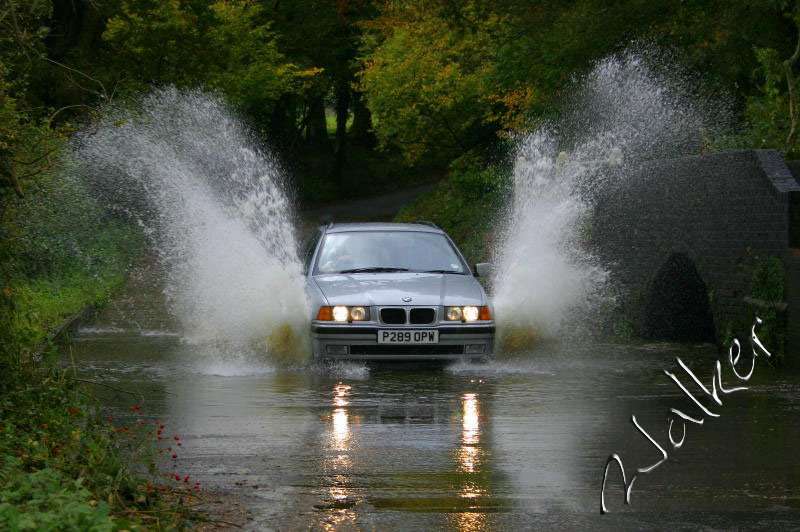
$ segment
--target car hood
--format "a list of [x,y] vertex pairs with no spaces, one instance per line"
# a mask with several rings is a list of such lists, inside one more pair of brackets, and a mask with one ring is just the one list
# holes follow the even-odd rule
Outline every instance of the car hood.
[[[486,305],[482,287],[471,275],[437,274],[404,272],[402,273],[344,274],[315,276],[314,281],[330,305],[408,306],[471,305]],[[403,301],[404,297],[410,297],[412,301]]]

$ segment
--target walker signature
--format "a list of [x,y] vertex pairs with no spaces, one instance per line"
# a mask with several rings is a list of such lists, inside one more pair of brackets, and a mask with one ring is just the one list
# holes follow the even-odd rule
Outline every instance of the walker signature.
[[[619,466],[625,488],[624,497],[625,504],[630,504],[630,497],[634,482],[641,475],[648,474],[666,461],[668,457],[667,453],[638,423],[635,415],[631,415],[631,420],[636,429],[640,431],[661,454],[662,458],[657,462],[649,466],[637,469],[630,481],[626,480],[625,470],[621,458],[616,453],[612,453],[607,460],[604,471],[601,490],[601,514],[607,513],[604,498],[604,493],[609,467],[615,461]],[[749,341],[753,355],[750,368],[746,375],[742,375],[737,371],[736,366],[739,361],[741,352],[741,345],[737,339],[733,340],[728,351],[728,362],[735,376],[741,381],[749,381],[754,371],[756,357],[760,354],[768,358],[772,356],[763,345],[755,333],[755,327],[762,324],[762,320],[756,317],[750,331]],[[703,385],[695,374],[677,356],[677,361],[680,366],[699,387],[701,391],[720,407],[722,403],[719,396],[719,392],[726,394],[747,389],[747,387],[736,387],[727,389],[723,387],[721,363],[718,359],[712,370],[711,391]],[[667,415],[669,422],[667,434],[674,451],[682,446],[686,436],[686,421],[701,425],[705,420],[692,417],[675,408],[670,408]],[[712,412],[702,404],[687,389],[674,373],[664,370],[665,374],[673,380],[680,390],[688,396],[706,416],[719,418],[720,414]],[[675,441],[672,432],[673,423],[677,421],[682,423],[682,436],[679,441]],[[734,356],[734,347],[736,351]]]

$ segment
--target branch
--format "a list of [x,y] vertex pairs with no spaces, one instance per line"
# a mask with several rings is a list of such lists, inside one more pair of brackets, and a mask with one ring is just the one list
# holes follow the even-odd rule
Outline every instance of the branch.
[[21,183],[15,173],[12,171],[8,174],[11,180],[14,191],[18,198],[24,198],[25,196],[24,192],[22,188]]
[[794,52],[791,57],[783,62],[788,87],[789,109],[791,128],[789,133],[785,142],[785,147],[788,149],[791,145],[797,132],[798,122],[796,99],[794,84],[794,79],[792,75],[792,67],[800,57],[800,28],[797,23],[797,18],[794,17],[795,26],[798,30],[798,35],[797,44]]
[[83,379],[73,378],[74,381],[87,384],[91,384],[108,388],[115,391],[128,394],[139,398],[141,402],[145,399],[142,393],[136,392],[132,392],[128,390],[121,389],[104,383],[88,380]]
[[[100,86],[101,90],[100,94],[103,98],[107,98],[107,92],[104,84],[100,81],[85,73],[81,71],[68,66],[52,59],[42,54],[40,57],[44,60],[54,64],[68,71],[73,72],[90,80],[94,82]],[[75,84],[82,88],[84,88],[78,84],[72,80]],[[84,89],[91,93],[88,89]]]
[[55,117],[63,111],[72,108],[80,107],[84,107],[88,108],[89,106],[85,104],[72,104],[74,105],[69,105],[62,107],[51,114],[47,121],[48,129],[52,122]]
[[25,166],[29,166],[35,164],[44,159],[50,156],[50,155],[58,150],[58,148],[52,148],[44,154],[30,161],[22,161],[14,159],[9,159],[17,164]]

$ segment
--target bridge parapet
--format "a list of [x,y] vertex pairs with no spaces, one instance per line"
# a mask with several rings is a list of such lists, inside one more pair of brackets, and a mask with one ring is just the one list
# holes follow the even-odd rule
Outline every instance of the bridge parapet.
[[[672,305],[672,314],[662,311],[660,320],[677,321],[689,328],[693,320],[704,319],[702,308],[693,316],[690,307],[698,306],[698,298],[684,297],[692,286],[704,288],[713,330],[718,341],[728,332],[741,336],[742,330],[728,330],[742,320],[742,314],[755,310],[745,302],[751,277],[749,269],[760,259],[772,256],[783,260],[786,277],[790,344],[787,352],[800,353],[800,341],[795,333],[800,329],[800,301],[796,300],[797,273],[790,245],[790,200],[800,193],[800,186],[778,153],[772,150],[749,150],[735,152],[642,162],[609,178],[613,185],[607,187],[595,203],[593,222],[595,241],[604,264],[612,264],[612,278],[620,290],[624,312],[633,319],[635,328],[640,335],[658,337],[658,328],[653,325],[653,312],[659,314],[657,305]],[[687,309],[688,315],[682,323],[679,308]],[[702,282],[690,281],[694,269]],[[671,286],[675,287],[674,293],[664,292]],[[705,329],[698,323],[698,332]]]

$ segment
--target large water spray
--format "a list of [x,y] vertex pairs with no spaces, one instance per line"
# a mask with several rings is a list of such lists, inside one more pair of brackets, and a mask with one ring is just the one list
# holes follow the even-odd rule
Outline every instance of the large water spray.
[[190,343],[214,347],[217,351],[242,352],[264,347],[273,357],[302,354],[303,325],[308,323],[303,282],[297,254],[291,208],[282,183],[282,175],[274,159],[256,144],[251,134],[219,98],[200,91],[184,91],[168,88],[156,90],[133,104],[109,109],[100,123],[77,140],[74,155],[81,170],[111,208],[139,222],[149,236],[164,275],[164,290],[170,309],[182,325],[184,338]]
[[594,316],[608,312],[613,305],[613,288],[609,286],[609,267],[599,262],[591,247],[591,224],[593,201],[597,193],[630,174],[632,166],[643,160],[698,153],[705,136],[721,122],[722,113],[692,94],[689,85],[678,76],[663,74],[667,70],[636,53],[631,52],[600,61],[590,73],[577,81],[559,117],[542,125],[518,140],[513,175],[513,199],[508,211],[505,231],[496,252],[498,266],[494,279],[496,312],[501,319],[500,344],[504,349],[526,348],[532,340],[562,337],[575,337],[573,333]]

